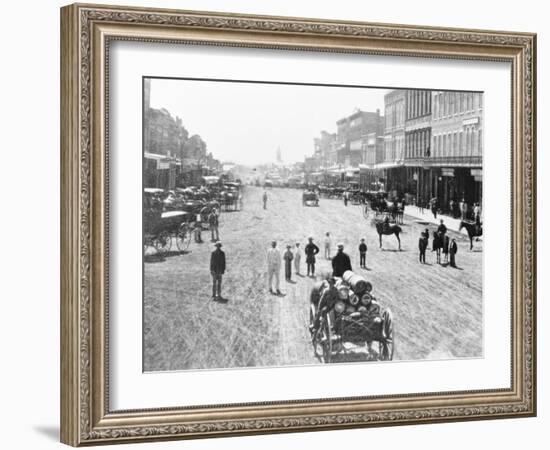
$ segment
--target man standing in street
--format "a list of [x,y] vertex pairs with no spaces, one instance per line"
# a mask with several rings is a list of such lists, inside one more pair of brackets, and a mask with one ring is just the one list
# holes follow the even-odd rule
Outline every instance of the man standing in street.
[[283,258],[285,262],[285,280],[288,282],[292,281],[291,280],[291,275],[292,261],[294,258],[294,256],[291,250],[291,245],[287,245],[285,253],[283,254]]
[[362,268],[366,269],[366,258],[367,246],[364,238],[361,238],[359,246],[360,264],[360,268]]
[[344,251],[344,246],[341,242],[337,246],[338,250],[336,255],[332,258],[333,277],[342,277],[344,273],[349,270],[352,270],[350,258]]
[[457,268],[456,263],[455,256],[458,250],[458,247],[455,239],[453,237],[449,246],[450,262],[450,266],[454,268]]
[[316,260],[315,257],[319,252],[319,248],[313,242],[313,237],[309,237],[308,240],[309,241],[305,248],[306,261],[307,267],[307,276],[315,277],[315,264]]
[[202,214],[198,213],[196,215],[194,232],[195,236],[195,242],[198,243],[202,243],[202,233],[201,235],[202,229],[202,220],[201,215]]
[[215,208],[213,208],[208,217],[208,220],[211,233],[211,241],[214,242],[219,241],[219,229],[218,231],[219,221],[217,212]]
[[418,244],[419,250],[419,259],[420,263],[425,264],[425,258],[426,250],[428,246],[428,240],[427,235],[424,231],[420,236]]
[[[274,294],[280,295],[282,294],[279,288],[279,281],[281,261],[281,255],[279,251],[276,247],[277,245],[276,241],[272,241],[271,247],[267,252],[267,261],[268,277],[269,293]],[[273,278],[275,278],[275,292],[273,289]]]
[[267,192],[264,190],[262,197],[263,207],[264,210],[267,209],[267,201],[268,199]]
[[294,263],[295,271],[296,275],[300,275],[300,265],[302,253],[301,255],[300,243],[296,243],[295,246],[296,248],[294,256]]
[[213,279],[212,296],[212,300],[217,301],[223,301],[221,294],[221,290],[222,276],[225,272],[226,264],[225,253],[221,250],[222,244],[219,240],[215,244],[216,249],[211,253],[210,264],[210,271]]

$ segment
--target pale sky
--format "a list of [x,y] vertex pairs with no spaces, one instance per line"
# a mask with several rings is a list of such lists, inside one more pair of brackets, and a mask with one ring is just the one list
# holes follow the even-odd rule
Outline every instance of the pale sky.
[[354,112],[356,108],[363,110],[384,113],[384,95],[387,89],[283,85],[209,81],[151,79],[151,108],[166,108],[173,116],[179,116],[190,134],[199,134],[207,144],[209,150],[219,160],[251,165],[275,161],[275,151],[280,145],[283,161],[288,162],[303,161],[304,156],[311,156],[313,152],[313,138],[319,136],[321,131],[336,132],[336,121]]

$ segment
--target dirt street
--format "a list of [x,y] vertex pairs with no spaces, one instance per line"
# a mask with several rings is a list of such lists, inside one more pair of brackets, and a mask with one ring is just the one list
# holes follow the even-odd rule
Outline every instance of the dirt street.
[[[418,263],[418,237],[425,228],[436,230],[434,225],[419,222],[405,215],[401,252],[394,236],[383,236],[383,248],[379,250],[377,230],[362,216],[361,206],[345,205],[342,200],[321,199],[319,207],[302,207],[300,189],[269,188],[267,210],[262,209],[262,188],[245,186],[243,210],[221,214],[220,235],[227,260],[227,271],[222,282],[222,293],[228,303],[211,302],[210,253],[213,249],[208,232],[203,232],[204,244],[191,243],[187,253],[170,253],[164,258],[156,258],[151,249],[147,249],[144,266],[144,371],[317,364],[308,331],[310,289],[315,280],[305,277],[305,258],[302,258],[302,276],[294,275],[291,283],[284,282],[284,270],[281,268],[281,286],[284,296],[273,296],[267,292],[266,251],[274,238],[282,254],[286,245],[300,242],[302,250],[311,234],[322,251],[318,255],[317,274],[330,271],[330,261],[324,259],[322,239],[327,231],[331,232],[334,254],[337,242],[342,242],[351,258],[354,271],[363,275],[373,284],[375,297],[393,311],[395,332],[395,360],[444,359],[482,356],[482,245],[479,241],[471,253],[466,236],[450,232],[458,241],[457,269],[437,264],[435,254],[428,251],[425,266]],[[366,270],[359,268],[358,243],[363,236],[368,246]]]

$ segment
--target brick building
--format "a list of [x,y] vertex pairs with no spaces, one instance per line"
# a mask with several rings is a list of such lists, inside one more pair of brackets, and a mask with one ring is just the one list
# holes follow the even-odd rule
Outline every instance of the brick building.
[[432,198],[437,198],[441,209],[447,211],[451,200],[458,202],[464,199],[469,204],[482,201],[483,98],[481,93],[419,90],[395,90],[385,95],[385,112],[386,118],[384,160],[378,167],[384,169],[386,178],[386,187],[391,195],[407,195],[409,201],[413,200],[426,204]]

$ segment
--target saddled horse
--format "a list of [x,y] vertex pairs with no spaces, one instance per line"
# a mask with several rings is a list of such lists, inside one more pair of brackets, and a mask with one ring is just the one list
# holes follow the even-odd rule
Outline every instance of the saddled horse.
[[481,224],[478,224],[471,222],[464,221],[464,220],[460,222],[459,231],[463,230],[462,229],[462,228],[466,228],[470,241],[470,250],[474,249],[473,248],[473,238],[476,238],[483,235],[483,228]]
[[394,234],[398,240],[399,250],[401,250],[401,244],[399,235],[402,231],[401,227],[397,225],[387,224],[383,222],[379,221],[374,221],[377,232],[379,236],[380,248],[382,248],[382,235],[390,235]]

